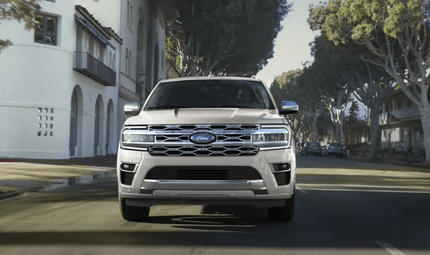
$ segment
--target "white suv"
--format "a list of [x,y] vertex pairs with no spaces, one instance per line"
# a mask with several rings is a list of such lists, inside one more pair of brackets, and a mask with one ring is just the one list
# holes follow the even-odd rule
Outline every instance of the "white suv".
[[160,204],[247,205],[268,208],[268,215],[271,220],[280,220],[289,221],[293,218],[295,202],[296,163],[294,142],[291,131],[283,115],[298,112],[297,103],[283,100],[281,109],[277,109],[272,96],[262,81],[252,78],[222,77],[194,77],[163,80],[159,82],[150,95],[141,109],[138,103],[127,104],[124,109],[128,115],[137,115],[127,119],[123,128],[118,153],[117,168],[120,208],[124,219],[130,221],[145,221],[148,217],[151,206]]

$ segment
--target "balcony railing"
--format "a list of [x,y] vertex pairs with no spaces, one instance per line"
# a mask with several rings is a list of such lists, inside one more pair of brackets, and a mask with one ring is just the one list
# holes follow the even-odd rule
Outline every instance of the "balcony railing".
[[74,70],[75,70],[101,83],[106,86],[116,86],[116,71],[112,69],[96,58],[87,52],[74,52]]

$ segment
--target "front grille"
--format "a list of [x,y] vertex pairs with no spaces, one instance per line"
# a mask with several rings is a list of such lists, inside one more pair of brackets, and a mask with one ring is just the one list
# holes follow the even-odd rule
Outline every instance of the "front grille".
[[212,146],[214,145],[201,146],[195,145],[197,146],[149,146],[149,153],[154,156],[250,156],[258,154],[258,146]]
[[[251,134],[261,126],[254,124],[203,124],[193,125],[187,124],[185,125],[152,125],[148,126],[148,131],[154,134],[155,138],[153,145],[148,148],[149,153],[154,156],[251,156],[258,154],[258,147],[252,145],[252,138]],[[194,143],[190,138],[192,135],[199,133],[211,133],[215,138],[212,143],[203,145]]]
[[[189,138],[190,134],[156,134],[155,137],[155,142],[162,143],[183,143],[190,142]],[[249,134],[213,134],[217,137],[216,138],[215,142],[251,142],[251,135]]]
[[262,178],[258,171],[250,167],[197,167],[156,167],[150,170],[144,179],[167,180],[257,180]]

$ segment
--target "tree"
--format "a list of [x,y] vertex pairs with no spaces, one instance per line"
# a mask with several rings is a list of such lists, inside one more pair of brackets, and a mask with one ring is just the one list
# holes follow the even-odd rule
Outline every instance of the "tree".
[[270,90],[279,108],[282,101],[283,100],[295,101],[299,106],[299,110],[298,113],[285,116],[287,121],[292,128],[293,135],[297,140],[297,135],[303,126],[304,122],[304,113],[302,110],[303,97],[298,89],[297,80],[303,72],[301,69],[295,69],[284,73],[276,77],[270,87]]
[[317,123],[318,119],[324,111],[325,109],[327,97],[324,93],[324,86],[321,84],[325,84],[322,80],[317,71],[319,71],[313,66],[307,67],[305,66],[303,73],[298,79],[298,85],[299,93],[302,97],[301,102],[302,100],[301,110],[304,115],[304,120],[305,124],[312,129],[312,139],[314,142],[318,142],[318,134]]
[[314,63],[309,67],[319,79],[315,79],[314,86],[318,87],[323,97],[323,101],[330,115],[331,120],[335,126],[335,136],[338,143],[342,143],[342,128],[346,106],[350,99],[351,91],[346,84],[343,74],[348,67],[348,62],[341,61],[348,57],[347,52],[339,50],[333,43],[329,41],[323,36],[317,36],[311,46],[311,53],[314,58]]
[[[40,10],[40,5],[38,4],[39,0],[0,0],[0,20],[9,20],[14,19],[20,21],[18,22],[24,21],[26,30],[30,30],[30,29],[34,28],[34,20],[35,16]],[[5,39],[0,39],[0,51],[9,46],[12,45],[12,41]]]
[[358,103],[354,100],[352,100],[349,108],[348,115],[346,118],[345,124],[347,128],[345,129],[349,130],[350,136],[352,138],[354,138],[356,133],[357,127],[359,123],[358,114],[359,110]]
[[388,92],[394,89],[393,79],[390,77],[378,67],[366,64],[359,68],[351,69],[348,81],[348,86],[352,88],[357,99],[368,107],[370,111],[369,113],[370,127],[370,147],[368,157],[372,159],[376,157],[377,147],[377,142],[379,131],[379,109],[381,100],[386,96]]
[[179,0],[174,2],[179,13],[179,17],[169,35],[171,42],[177,43],[178,54],[182,55],[183,63],[183,72],[185,76],[206,75],[211,73],[218,74],[256,74],[267,62],[273,55],[274,40],[282,27],[280,23],[291,9],[291,5],[285,0],[270,0],[266,1],[250,0]]
[[429,45],[430,39],[429,27],[430,23],[430,1],[416,0],[405,1],[401,0],[330,0],[324,11],[321,27],[323,32],[328,38],[336,43],[344,43],[351,39],[358,44],[366,46],[370,54],[362,58],[384,69],[402,89],[409,99],[418,106],[423,130],[425,157],[424,164],[430,165],[430,93],[429,89],[430,77],[427,71],[430,67],[430,49]]

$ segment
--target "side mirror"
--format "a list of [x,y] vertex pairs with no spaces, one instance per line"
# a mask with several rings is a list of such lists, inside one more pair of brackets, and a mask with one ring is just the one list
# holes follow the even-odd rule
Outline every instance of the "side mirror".
[[299,108],[299,107],[295,102],[291,101],[282,101],[281,104],[281,109],[279,109],[279,113],[282,114],[294,114],[298,112]]
[[140,103],[138,102],[132,102],[124,105],[124,111],[126,115],[138,115],[140,111]]

